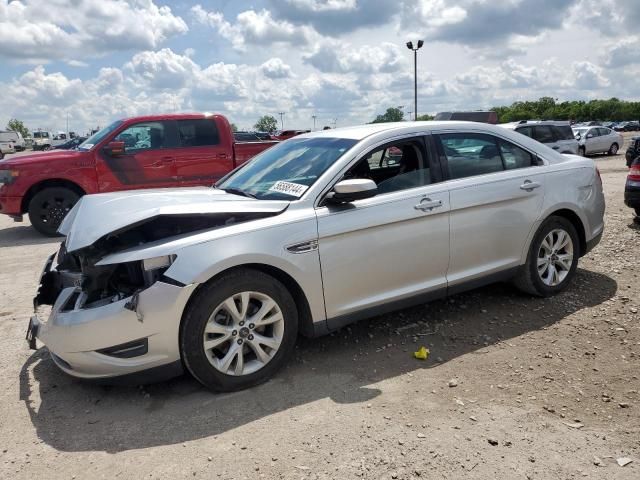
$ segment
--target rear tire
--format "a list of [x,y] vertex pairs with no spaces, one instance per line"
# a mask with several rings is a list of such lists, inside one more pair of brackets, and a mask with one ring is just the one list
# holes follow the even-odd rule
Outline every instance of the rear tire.
[[211,390],[227,392],[244,389],[267,381],[286,363],[294,348],[298,330],[298,314],[294,300],[284,285],[276,279],[260,271],[251,269],[240,269],[224,274],[201,288],[186,309],[180,329],[180,352],[185,367],[198,381]]
[[569,284],[575,274],[580,254],[580,247],[578,235],[572,223],[563,217],[551,216],[545,220],[539,228],[530,246],[526,262],[513,281],[516,287],[526,293],[537,296],[546,297],[554,295],[565,289]]
[[64,218],[79,199],[81,197],[74,191],[64,187],[51,187],[46,188],[35,194],[29,203],[28,210],[29,218],[34,228],[42,234],[51,237],[58,236],[57,230]]
[[637,217],[640,217],[640,207],[635,207],[637,208],[634,208],[635,213]]
[[619,147],[617,143],[613,143],[610,148],[608,152],[608,155],[616,155],[618,152]]

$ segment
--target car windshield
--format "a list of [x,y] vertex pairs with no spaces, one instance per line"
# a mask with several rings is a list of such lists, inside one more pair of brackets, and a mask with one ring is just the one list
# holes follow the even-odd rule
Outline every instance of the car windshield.
[[350,139],[320,137],[322,138],[294,138],[276,145],[259,154],[246,165],[216,185],[217,188],[258,199],[293,200],[302,196],[307,189],[339,158],[358,141]]
[[36,138],[48,138],[49,136],[48,132],[34,132],[33,137]]
[[108,135],[121,125],[123,122],[122,120],[118,120],[107,126],[88,138],[81,144],[78,146],[78,150],[82,150],[86,151],[91,149]]

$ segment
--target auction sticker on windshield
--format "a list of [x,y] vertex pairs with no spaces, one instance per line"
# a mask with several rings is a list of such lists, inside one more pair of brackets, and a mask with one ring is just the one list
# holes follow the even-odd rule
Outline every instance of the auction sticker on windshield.
[[284,181],[279,181],[269,188],[269,191],[279,192],[280,193],[297,197],[298,199],[305,192],[308,187],[305,185]]

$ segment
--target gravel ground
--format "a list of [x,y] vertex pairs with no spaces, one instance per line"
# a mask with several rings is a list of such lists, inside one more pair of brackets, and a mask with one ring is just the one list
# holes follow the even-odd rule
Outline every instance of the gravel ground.
[[[0,406],[0,479],[129,478],[270,478],[334,479],[485,478],[534,479],[581,478],[640,479],[640,315],[638,227],[622,200],[626,170],[622,156],[597,158],[607,194],[607,224],[601,245],[581,261],[573,286],[559,296],[545,300],[523,296],[508,285],[498,284],[438,302],[371,319],[321,339],[302,340],[290,365],[268,384],[233,394],[211,394],[188,377],[142,388],[102,387],[76,381],[57,371],[45,349],[29,351],[23,338],[38,275],[46,256],[57,249],[57,242],[37,236],[27,224],[15,224],[0,215],[0,359],[2,387]],[[423,344],[432,352],[427,361],[415,360],[411,353]],[[633,461],[625,466],[617,464],[622,457]]]

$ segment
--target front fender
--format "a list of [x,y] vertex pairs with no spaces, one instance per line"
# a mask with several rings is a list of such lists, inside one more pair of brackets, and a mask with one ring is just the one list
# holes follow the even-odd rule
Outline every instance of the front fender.
[[164,275],[185,284],[201,284],[229,269],[252,264],[266,265],[283,271],[297,282],[305,294],[310,307],[313,321],[322,321],[326,319],[318,250],[310,250],[303,253],[291,253],[286,246],[317,239],[317,227],[315,217],[225,236],[219,231],[219,236],[210,240],[211,232],[187,236],[173,241],[150,245],[144,245],[130,250],[105,257],[98,263],[101,265],[133,261],[165,255],[176,255],[176,259]]

